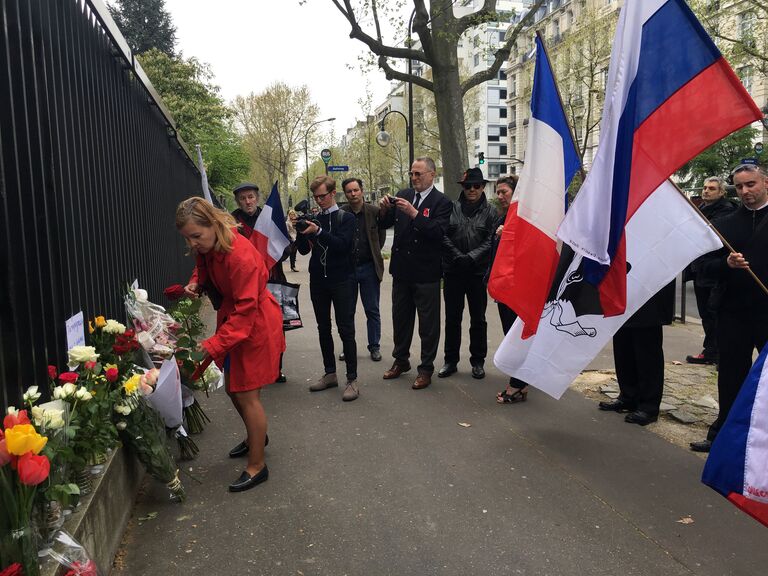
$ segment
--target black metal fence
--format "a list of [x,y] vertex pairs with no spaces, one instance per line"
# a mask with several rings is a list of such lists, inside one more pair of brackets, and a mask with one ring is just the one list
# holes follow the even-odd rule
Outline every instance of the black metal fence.
[[66,356],[65,320],[82,310],[87,318],[99,314],[123,320],[121,296],[123,285],[137,279],[155,301],[161,299],[163,286],[186,280],[192,265],[172,221],[177,203],[186,197],[200,192],[200,175],[189,153],[176,135],[173,122],[99,0],[0,0],[0,244],[0,392],[3,405],[16,404],[27,385],[45,385],[47,364],[65,365]]

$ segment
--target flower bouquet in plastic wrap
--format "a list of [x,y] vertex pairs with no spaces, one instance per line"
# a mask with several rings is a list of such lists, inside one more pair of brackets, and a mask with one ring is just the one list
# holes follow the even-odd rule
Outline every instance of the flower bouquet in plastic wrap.
[[134,452],[151,476],[167,485],[171,498],[182,502],[185,497],[185,490],[179,478],[179,470],[166,442],[165,425],[162,417],[148,402],[145,395],[154,393],[151,381],[144,375],[136,373],[123,383],[123,399],[113,407],[118,416],[116,425],[123,443]]
[[125,296],[125,307],[136,331],[136,338],[144,350],[151,356],[158,356],[165,359],[169,358],[173,354],[177,344],[177,338],[176,333],[180,327],[179,323],[162,307],[149,301],[146,290],[135,288],[128,290]]
[[54,535],[51,547],[47,551],[48,555],[59,564],[63,567],[63,571],[59,571],[56,573],[65,576],[101,576],[97,566],[83,546],[79,543],[67,532],[63,530],[59,530]]

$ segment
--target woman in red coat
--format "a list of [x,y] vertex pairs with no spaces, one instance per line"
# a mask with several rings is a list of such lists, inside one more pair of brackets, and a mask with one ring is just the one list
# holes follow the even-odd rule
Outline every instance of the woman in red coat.
[[280,355],[285,349],[280,306],[266,287],[268,271],[261,256],[250,241],[238,233],[234,219],[202,198],[193,197],[182,202],[177,209],[176,225],[196,258],[196,268],[185,290],[189,296],[196,297],[204,290],[220,296],[216,333],[201,343],[200,349],[224,370],[226,390],[246,427],[247,439],[229,453],[233,457],[248,454],[248,465],[239,478],[228,489],[234,492],[244,491],[268,479],[268,470],[264,458],[267,427],[267,418],[260,400],[260,389],[278,378]]

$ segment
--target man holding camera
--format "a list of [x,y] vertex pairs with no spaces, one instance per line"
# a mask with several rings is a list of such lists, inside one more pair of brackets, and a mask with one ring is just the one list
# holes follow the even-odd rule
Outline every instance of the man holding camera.
[[393,356],[395,360],[391,368],[384,373],[384,379],[394,379],[411,369],[409,360],[416,313],[419,318],[419,334],[421,341],[421,361],[418,367],[418,375],[411,388],[418,390],[430,386],[440,335],[441,298],[440,294],[442,243],[448,225],[452,207],[452,202],[433,186],[436,170],[434,159],[423,157],[414,160],[409,174],[414,187],[399,192],[395,198],[385,197],[379,202],[383,227],[394,226],[394,240],[389,273],[393,275],[392,305],[394,349]]
[[354,292],[355,288],[351,256],[356,221],[353,215],[339,210],[335,196],[335,180],[327,176],[318,176],[310,183],[310,190],[321,211],[312,219],[296,218],[298,252],[304,255],[312,252],[309,265],[311,299],[318,326],[319,339],[324,365],[324,375],[315,383],[310,386],[310,391],[315,392],[338,386],[333,338],[331,332],[331,306],[334,310],[335,317],[345,356],[347,384],[342,398],[345,402],[357,399],[359,395],[357,380],[357,357],[354,321]]

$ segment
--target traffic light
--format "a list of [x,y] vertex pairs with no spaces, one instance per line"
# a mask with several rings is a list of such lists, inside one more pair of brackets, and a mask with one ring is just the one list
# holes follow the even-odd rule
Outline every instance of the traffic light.
[[479,152],[478,159],[479,157],[479,164],[482,165],[485,163],[485,156],[484,152]]

